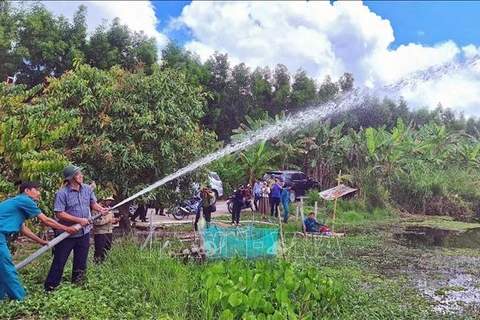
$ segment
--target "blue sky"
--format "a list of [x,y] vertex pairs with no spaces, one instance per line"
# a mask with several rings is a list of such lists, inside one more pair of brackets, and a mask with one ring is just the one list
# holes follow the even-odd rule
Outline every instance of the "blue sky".
[[[449,40],[453,40],[460,46],[471,44],[480,44],[480,26],[478,22],[480,15],[480,1],[363,1],[371,10],[382,17],[389,20],[394,30],[395,40],[390,48],[395,48],[402,44],[407,44],[411,42],[432,45]],[[191,3],[191,1],[153,1],[156,10],[156,14],[160,21],[159,30],[165,29],[171,17],[178,17],[185,6]],[[167,34],[182,44],[191,37],[183,32],[172,32]]]
[[[178,17],[181,13],[182,9],[187,5],[191,3],[191,1],[152,1],[155,8],[156,15],[160,21],[158,28],[162,30],[166,29],[171,18]],[[168,31],[168,36],[177,40],[182,45],[187,39],[191,38],[183,32]]]
[[431,45],[448,40],[454,40],[458,45],[462,46],[470,44],[480,44],[480,25],[478,22],[480,15],[480,1],[363,1],[372,11],[389,20],[394,30],[395,38],[394,47],[403,44],[407,44],[410,42],[417,42],[428,45]]

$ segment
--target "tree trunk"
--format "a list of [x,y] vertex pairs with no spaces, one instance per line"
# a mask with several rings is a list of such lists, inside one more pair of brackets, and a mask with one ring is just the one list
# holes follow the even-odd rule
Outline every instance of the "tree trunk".
[[[131,203],[130,202],[125,204],[124,204],[119,207],[118,208],[120,214],[121,220],[119,221],[119,225],[121,233],[124,235],[131,232],[132,230],[130,222],[129,211],[129,207]],[[118,199],[118,204],[126,198],[124,195],[120,195],[117,199]]]
[[131,232],[132,230],[130,223],[129,212],[128,208],[128,204],[125,204],[118,208],[120,213],[121,219],[119,222],[120,229],[122,234],[124,235]]

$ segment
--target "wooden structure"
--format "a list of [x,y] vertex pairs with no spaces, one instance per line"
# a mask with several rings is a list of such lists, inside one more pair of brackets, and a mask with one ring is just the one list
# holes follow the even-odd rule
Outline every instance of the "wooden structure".
[[344,237],[345,235],[345,233],[333,233],[329,234],[311,233],[297,232],[296,235],[300,237],[313,238],[335,238]]
[[341,171],[339,171],[339,174],[337,180],[338,183],[336,187],[323,191],[319,193],[322,198],[326,200],[333,200],[335,201],[334,205],[334,209],[332,221],[332,225],[331,229],[333,233],[334,231],[334,227],[336,214],[337,202],[338,198],[339,198],[353,192],[357,190],[358,189],[348,187],[342,184],[341,183]]

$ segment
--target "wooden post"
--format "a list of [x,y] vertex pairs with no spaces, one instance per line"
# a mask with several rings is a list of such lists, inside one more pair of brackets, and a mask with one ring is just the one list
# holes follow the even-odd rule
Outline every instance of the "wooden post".
[[318,209],[318,203],[316,200],[314,204],[314,210],[315,216],[317,219]]
[[301,205],[300,210],[301,212],[302,220],[303,222],[304,214],[304,198],[302,197],[300,197],[300,205]]
[[296,221],[297,223],[299,218],[300,212],[300,208],[297,204],[296,207]]
[[284,261],[286,260],[285,251],[285,247],[283,234],[282,219],[280,213],[278,216],[279,229],[280,237],[280,241],[282,253],[282,256]]
[[327,219],[327,202],[324,198],[324,205],[323,203],[324,207],[324,216],[323,223],[324,221],[324,224]]
[[[334,226],[336,214],[337,202],[338,198],[336,196],[334,204],[334,208],[332,222],[332,227],[331,229],[333,234],[334,232]],[[341,182],[341,171],[340,169],[338,176],[337,183],[338,181],[337,186],[339,186]]]
[[149,243],[149,248],[151,252],[153,239],[153,234],[155,231],[154,227],[153,226],[153,218],[155,211],[155,209],[149,208],[148,210],[147,208],[147,213],[146,215],[149,219],[149,233],[146,239],[141,248],[142,249],[144,249]]
[[303,223],[305,218],[304,215],[304,210],[303,197],[299,198],[301,199],[301,203],[300,212],[301,216],[302,230],[303,232]]

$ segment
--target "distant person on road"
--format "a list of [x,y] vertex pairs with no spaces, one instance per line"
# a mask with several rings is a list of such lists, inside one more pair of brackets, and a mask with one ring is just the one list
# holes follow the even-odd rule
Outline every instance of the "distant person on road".
[[[210,183],[208,185],[204,187],[200,193],[200,197],[202,200],[202,209],[203,216],[206,222],[206,226],[207,230],[210,226],[211,220],[211,215],[213,211],[213,208],[215,199],[215,195],[211,188],[211,187]],[[200,209],[196,212],[196,217],[194,227],[195,231],[198,231],[198,223],[200,219]]]
[[[111,249],[113,234],[113,224],[118,223],[121,218],[115,218],[112,212],[110,210],[107,214],[102,216],[94,222],[94,249],[95,247],[94,256],[94,262],[98,263],[102,263],[105,259],[107,252]],[[108,209],[114,198],[110,196],[101,201],[100,204]],[[98,212],[94,211],[95,216]]]
[[146,218],[146,213],[147,209],[146,208],[146,204],[138,204],[137,208],[135,212],[131,217],[130,219],[132,222],[136,222],[136,218],[139,217],[141,222],[148,222],[148,220]]
[[245,200],[244,197],[244,186],[242,185],[235,191],[234,195],[233,204],[232,225],[235,226],[240,226],[239,219],[240,221],[240,213]]
[[103,207],[98,203],[92,188],[88,185],[83,183],[83,179],[82,168],[72,165],[68,165],[63,171],[64,179],[68,183],[55,194],[54,203],[54,210],[59,223],[68,226],[80,224],[83,228],[73,235],[58,243],[54,252],[54,257],[50,269],[44,284],[44,290],[49,291],[53,290],[60,284],[62,277],[65,265],[72,251],[73,251],[72,283],[82,283],[85,277],[90,240],[91,222],[91,210],[95,210],[104,214],[108,214],[109,210]]
[[261,192],[262,184],[263,186],[261,179],[257,178],[256,177],[255,182],[253,188],[254,202],[255,210],[258,211],[259,211],[259,207],[258,206],[262,196]]
[[19,187],[19,195],[4,201],[0,203],[0,300],[4,300],[5,296],[12,300],[22,300],[26,297],[26,293],[18,278],[18,274],[12,260],[7,244],[7,238],[13,234],[19,232],[42,245],[46,245],[48,242],[40,238],[24,225],[25,220],[36,217],[45,225],[54,228],[60,229],[71,234],[76,233],[76,229],[72,226],[65,226],[48,217],[40,211],[36,203],[40,196],[40,185],[35,182],[26,181],[21,183]]
[[289,212],[290,196],[291,186],[287,184],[286,184],[283,189],[281,193],[281,202],[284,209],[284,213],[283,222],[286,223],[288,222]]

